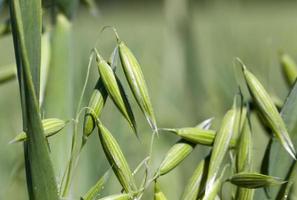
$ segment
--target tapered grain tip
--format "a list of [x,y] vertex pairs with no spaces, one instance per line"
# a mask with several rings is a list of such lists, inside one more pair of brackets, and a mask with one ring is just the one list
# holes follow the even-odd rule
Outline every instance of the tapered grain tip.
[[245,71],[246,69],[246,67],[242,60],[240,58],[236,57],[235,59],[238,63],[239,62],[240,65],[242,69],[242,71]]
[[203,129],[209,129],[211,127],[212,123],[212,122],[214,119],[214,117],[212,117],[210,118],[205,120],[197,125],[196,127],[199,127]]
[[170,128],[158,128],[158,132],[167,132],[176,133],[176,129]]

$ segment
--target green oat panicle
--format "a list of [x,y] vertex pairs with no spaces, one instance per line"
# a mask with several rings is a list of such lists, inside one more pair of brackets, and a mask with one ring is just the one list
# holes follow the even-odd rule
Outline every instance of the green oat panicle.
[[291,156],[293,158],[296,160],[296,152],[293,144],[288,133],[284,122],[269,95],[261,84],[255,76],[249,71],[247,69],[244,64],[240,61],[246,82],[248,88],[253,100],[257,106],[258,109],[264,119],[282,145],[285,149]]
[[[57,118],[50,118],[42,120],[42,123],[44,131],[45,137],[49,137],[54,135],[56,134],[63,129],[68,122]],[[10,144],[13,143],[25,141],[27,139],[27,135],[25,132],[21,132],[13,139],[9,142]]]
[[106,157],[110,164],[114,172],[123,188],[125,192],[130,193],[136,191],[136,184],[130,168],[126,159],[122,152],[122,151],[119,145],[115,139],[109,131],[100,123],[98,123],[98,132],[102,147],[106,156]]
[[229,178],[228,181],[232,182],[231,183],[240,187],[248,188],[253,189],[258,188],[271,186],[278,185],[286,183],[286,182],[279,178],[266,175],[255,172],[242,172],[237,174],[236,174]]
[[154,189],[154,200],[167,200],[167,199],[163,192],[161,191],[159,183],[156,181],[155,180]]
[[[180,139],[179,141],[172,146],[166,154],[159,168],[159,175],[165,175],[176,167],[191,153],[196,145],[197,144],[195,144],[184,139]],[[203,129],[207,130],[210,126],[212,121],[212,118],[210,118],[197,125],[196,128]]]
[[151,127],[155,132],[158,130],[156,121],[151,101],[149,95],[146,82],[145,81],[141,68],[136,58],[129,48],[128,48],[124,42],[120,40],[118,35],[116,34],[117,37],[119,50],[120,58],[121,63],[127,80],[133,94],[140,108],[144,114],[148,122]]
[[297,66],[295,62],[289,55],[285,54],[281,54],[280,58],[280,62],[282,69],[282,70],[287,81],[290,86],[294,83],[297,77]]
[[[87,139],[93,131],[96,125],[96,118],[100,117],[100,115],[106,102],[108,95],[108,93],[105,88],[101,77],[99,77],[99,78],[92,93],[91,97],[88,104],[88,108],[85,113],[84,119],[83,134],[83,143],[85,143]],[[118,48],[116,46],[109,59],[108,63],[111,67],[114,72],[115,72],[117,64],[116,63],[116,56],[118,52]]]
[[105,60],[99,54],[96,49],[96,59],[100,76],[102,79],[104,86],[108,93],[111,98],[119,110],[128,122],[131,127],[134,131],[137,136],[136,122],[135,124],[135,122],[133,112],[129,111],[127,107],[127,103],[122,95],[123,93],[120,88],[118,81],[112,69]]

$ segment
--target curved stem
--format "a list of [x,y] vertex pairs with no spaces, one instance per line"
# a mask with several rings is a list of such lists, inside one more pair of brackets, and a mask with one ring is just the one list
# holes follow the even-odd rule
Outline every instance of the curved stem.
[[71,146],[70,158],[63,176],[62,181],[61,188],[60,192],[62,197],[66,197],[68,195],[71,183],[72,173],[73,169],[73,162],[77,163],[82,147],[80,149],[77,155],[76,152],[77,139],[78,131],[78,126],[80,111],[84,95],[87,85],[89,77],[91,65],[93,60],[94,54],[92,50],[89,60],[86,77],[77,107],[76,116],[74,122],[74,128],[72,137]]

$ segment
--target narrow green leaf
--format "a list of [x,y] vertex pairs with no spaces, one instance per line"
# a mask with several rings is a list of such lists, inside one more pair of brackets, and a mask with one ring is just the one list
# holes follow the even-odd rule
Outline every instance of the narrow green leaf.
[[28,135],[28,142],[24,143],[26,175],[29,199],[58,200],[58,195],[54,172],[52,166],[44,134],[40,117],[38,101],[39,97],[39,75],[41,44],[41,1],[37,0],[15,0],[10,2],[10,11],[12,23],[12,28],[17,65],[17,69],[21,96],[23,119],[23,129]]
[[[286,156],[286,152],[282,150],[281,145],[277,142],[273,140],[270,152],[269,167],[269,174],[275,176],[284,178],[289,181],[295,181],[297,177],[296,174],[296,162],[290,157]],[[295,83],[293,87],[285,101],[284,105],[281,111],[281,115],[283,119],[294,144],[297,145],[297,133],[296,135],[297,129],[297,83]],[[277,193],[284,191],[285,185],[281,185],[282,188],[280,192],[280,187],[274,187],[270,189],[270,194],[271,198],[276,198]],[[297,189],[297,185],[293,183],[291,191],[296,193]]]

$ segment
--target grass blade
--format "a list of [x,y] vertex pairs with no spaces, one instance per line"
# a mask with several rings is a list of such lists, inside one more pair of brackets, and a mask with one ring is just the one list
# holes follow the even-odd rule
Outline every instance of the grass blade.
[[[285,151],[283,151],[280,144],[274,141],[272,144],[269,162],[269,174],[275,176],[284,178],[289,181],[295,181],[297,177],[296,174],[296,162],[291,158],[287,156]],[[283,119],[294,144],[297,145],[297,134],[295,134],[297,131],[297,83],[295,83],[287,98],[281,111],[281,115]],[[270,188],[270,194],[271,198],[276,198],[277,193],[284,191],[284,184],[280,190],[280,187]],[[296,193],[297,189],[297,185],[293,183],[291,191]]]
[[23,117],[23,129],[28,135],[29,141],[24,143],[25,161],[27,180],[28,193],[30,199],[58,200],[58,195],[54,172],[52,166],[44,134],[40,117],[38,101],[39,97],[39,70],[40,62],[41,40],[41,1],[35,0],[15,0],[10,2],[10,11],[12,23],[12,28],[17,65],[17,69],[21,96],[21,101]]

